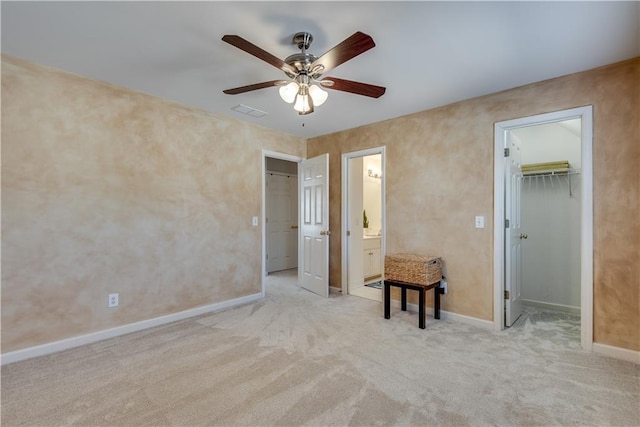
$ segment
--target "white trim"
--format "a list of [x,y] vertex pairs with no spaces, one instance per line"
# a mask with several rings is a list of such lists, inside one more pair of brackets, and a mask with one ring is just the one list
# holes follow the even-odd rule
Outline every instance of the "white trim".
[[637,364],[640,364],[640,351],[638,351],[616,347],[598,343],[593,343],[592,348],[593,352],[602,355],[630,362]]
[[191,309],[129,324],[96,332],[65,339],[41,345],[31,347],[2,354],[0,364],[4,365],[73,348],[84,345],[90,344],[107,339],[139,331],[208,313],[216,312],[221,310],[246,304],[256,301],[263,297],[259,292],[255,294]]
[[[348,222],[347,218],[349,202],[348,185],[348,162],[350,159],[368,156],[372,155],[381,154],[381,170],[383,178],[381,181],[382,214],[381,253],[382,258],[386,253],[386,153],[386,146],[381,146],[342,154],[341,169],[341,192],[342,196],[341,217],[341,286],[343,295],[348,295],[348,253],[347,246],[348,242],[347,235],[347,228]],[[384,277],[384,265],[382,268],[382,277]]]
[[581,128],[582,139],[581,143],[582,181],[581,234],[581,343],[583,350],[592,351],[593,339],[593,110],[592,106],[582,107],[581,116]]
[[332,294],[336,294],[338,295],[342,293],[342,288],[338,287],[329,286],[329,293]]
[[593,162],[593,106],[586,106],[543,114],[495,123],[494,132],[494,310],[493,323],[495,331],[504,329],[503,313],[504,309],[503,289],[504,277],[504,165],[503,150],[505,146],[506,132],[513,129],[577,118],[582,118],[581,155],[582,159],[581,254],[581,344],[584,351],[592,351],[593,339]]
[[552,310],[565,312],[567,313],[579,315],[580,313],[580,307],[552,303],[539,301],[522,299],[523,305],[545,309],[549,309]]
[[[266,274],[266,200],[266,157],[289,161],[298,163],[298,170],[296,173],[298,176],[298,195],[300,191],[299,184],[299,171],[300,163],[303,159],[302,157],[286,154],[268,150],[262,149],[261,176],[262,189],[261,193],[261,255],[261,290],[262,298],[266,297],[265,280]],[[300,248],[298,248],[298,269],[300,273]]]
[[[494,329],[492,321],[477,318],[450,312],[444,310],[440,310],[440,320],[448,320],[471,325],[486,330],[492,330]],[[417,304],[407,303],[407,311],[418,314],[419,308]],[[398,300],[391,300],[391,306],[397,309],[400,309],[402,303]],[[425,311],[426,315],[433,317],[434,308],[425,306]],[[416,326],[418,321],[416,317]],[[435,321],[439,320],[433,319]],[[391,313],[392,317],[393,313]]]

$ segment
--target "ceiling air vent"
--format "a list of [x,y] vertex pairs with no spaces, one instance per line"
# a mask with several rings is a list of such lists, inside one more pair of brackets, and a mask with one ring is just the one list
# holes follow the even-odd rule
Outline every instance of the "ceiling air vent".
[[257,118],[263,117],[269,113],[247,106],[243,104],[239,104],[231,108],[231,110],[247,115]]

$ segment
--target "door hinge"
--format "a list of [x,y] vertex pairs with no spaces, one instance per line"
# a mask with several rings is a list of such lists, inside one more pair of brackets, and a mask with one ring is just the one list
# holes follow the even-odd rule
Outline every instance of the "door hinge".
[[505,228],[509,228],[510,227],[510,223],[509,219],[505,219]]
[[510,148],[504,148],[504,157],[509,157],[510,155]]
[[347,230],[346,235],[349,236],[350,236],[350,232],[351,231]]
[[505,300],[509,300],[510,298],[510,292],[507,290],[505,290],[504,293],[504,298]]

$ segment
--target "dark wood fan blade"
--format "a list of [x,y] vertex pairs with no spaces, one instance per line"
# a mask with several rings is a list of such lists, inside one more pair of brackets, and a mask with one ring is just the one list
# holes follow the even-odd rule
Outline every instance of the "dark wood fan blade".
[[292,74],[296,74],[296,69],[279,58],[262,49],[239,36],[235,35],[224,35],[222,40],[266,62],[275,67],[280,69],[286,73]]
[[317,74],[323,74],[343,63],[376,46],[372,38],[368,35],[361,32],[357,32],[352,35],[321,56],[312,63],[310,69],[314,69],[318,65],[322,65],[324,68]]
[[222,91],[226,94],[229,94],[233,95],[247,92],[265,88],[282,85],[288,82],[284,80],[272,80],[274,81],[269,81],[240,87],[229,89]]
[[338,90],[374,98],[378,98],[384,94],[387,88],[383,87],[354,81],[353,81],[331,77],[327,77],[322,80],[325,81],[332,81],[334,84],[330,86],[328,85],[322,85],[323,88]]

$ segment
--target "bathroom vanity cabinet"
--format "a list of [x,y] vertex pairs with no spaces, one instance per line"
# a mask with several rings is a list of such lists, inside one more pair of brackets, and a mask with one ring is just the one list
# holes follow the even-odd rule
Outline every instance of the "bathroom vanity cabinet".
[[363,243],[363,271],[365,279],[381,275],[382,271],[381,244],[381,237],[373,237],[365,236]]

